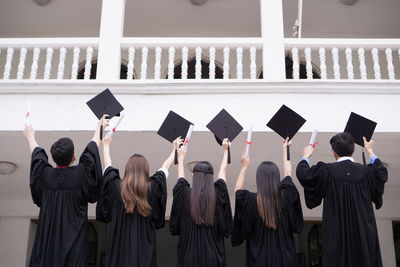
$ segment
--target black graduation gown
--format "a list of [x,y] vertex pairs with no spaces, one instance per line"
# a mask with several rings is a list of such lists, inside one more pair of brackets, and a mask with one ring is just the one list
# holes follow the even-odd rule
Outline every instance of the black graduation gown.
[[384,185],[388,178],[387,171],[380,160],[376,159],[374,163],[366,166],[347,160],[340,162],[326,164],[321,162],[310,168],[307,162],[303,160],[298,164],[296,172],[298,178],[304,189],[305,199],[307,207],[311,209],[320,205],[324,198],[323,210],[322,257],[324,267],[381,267],[382,263],[375,217],[372,202],[373,202],[378,210],[382,205],[382,195],[384,191]]
[[276,215],[276,230],[268,227],[264,224],[258,212],[257,199],[257,194],[246,190],[237,190],[236,195],[234,223],[231,239],[233,246],[238,246],[246,239],[246,267],[266,266],[271,267],[298,267],[297,256],[293,236],[293,232],[298,233],[302,231],[303,227],[303,216],[299,194],[289,175],[281,181],[280,188],[281,192],[280,207],[280,216]]
[[164,172],[158,171],[150,178],[152,181],[148,194],[148,201],[152,209],[150,216],[144,217],[140,214],[135,207],[134,213],[127,214],[120,193],[120,187],[121,181],[118,169],[108,167],[105,172],[104,177],[104,184],[101,195],[96,207],[96,219],[107,223],[111,221],[108,237],[108,246],[105,261],[105,267],[140,267],[157,266],[156,245],[156,235],[155,230],[164,227],[165,223],[165,215],[167,194],[166,183],[166,178]]
[[185,178],[180,178],[175,186],[173,190],[173,202],[171,212],[169,229],[172,235],[179,235],[177,252],[178,256],[178,267],[225,267],[226,263],[224,237],[229,237],[232,226],[232,214],[228,191],[224,179],[219,179],[215,182],[216,204],[215,217],[213,226],[196,225],[190,218],[190,194],[191,190],[189,184]]
[[41,266],[48,267],[52,266],[63,267],[75,266],[76,267],[87,267],[87,249],[88,241],[87,237],[88,223],[87,213],[88,211],[88,202],[92,203],[96,202],[101,192],[102,180],[101,165],[98,150],[96,143],[92,141],[88,144],[80,158],[78,165],[63,169],[53,168],[48,162],[48,158],[43,148],[38,147],[33,150],[32,157],[30,175],[30,188],[33,201],[40,209],[38,224],[31,256],[30,267],[37,267]]

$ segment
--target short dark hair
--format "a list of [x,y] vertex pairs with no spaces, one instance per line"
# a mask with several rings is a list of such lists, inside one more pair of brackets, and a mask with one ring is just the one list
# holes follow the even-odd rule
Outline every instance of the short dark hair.
[[72,140],[68,138],[61,138],[55,142],[52,146],[50,151],[53,159],[56,164],[62,166],[68,166],[72,161],[74,153],[74,146]]
[[330,143],[333,150],[340,157],[346,156],[350,156],[353,154],[354,150],[354,140],[351,134],[347,132],[345,132],[337,134],[330,139]]

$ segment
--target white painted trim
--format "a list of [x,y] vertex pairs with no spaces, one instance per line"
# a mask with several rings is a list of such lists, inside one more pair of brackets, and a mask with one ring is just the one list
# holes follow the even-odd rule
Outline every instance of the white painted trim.
[[99,38],[0,38],[0,48],[14,47],[14,48],[18,47],[33,48],[33,47],[46,48],[50,46],[54,48],[67,47],[73,47],[77,46],[81,48],[85,48],[91,46],[95,49],[98,46]]
[[353,47],[369,49],[376,48],[400,48],[400,39],[350,39],[344,38],[340,39],[322,38],[289,38],[285,38],[284,43],[286,49],[294,47],[301,48],[308,47],[312,49],[323,47],[328,48],[334,48],[332,47],[342,48]]

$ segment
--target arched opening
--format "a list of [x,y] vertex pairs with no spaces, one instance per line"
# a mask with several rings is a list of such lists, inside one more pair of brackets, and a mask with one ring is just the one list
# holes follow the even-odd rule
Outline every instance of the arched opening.
[[[193,58],[187,62],[188,68],[188,74],[187,78],[190,79],[195,79],[196,77],[195,72],[196,74],[196,60],[197,59]],[[202,59],[201,62],[201,79],[209,79],[209,61]],[[174,79],[182,79],[182,62],[181,62],[175,66],[174,71]],[[222,79],[223,77],[223,71],[216,63],[215,68],[215,79]],[[165,78],[168,78],[168,74],[167,77]]]
[[[291,57],[286,55],[285,60],[286,79],[293,79],[293,61]],[[299,66],[299,78],[302,79],[307,79],[307,72],[305,63],[300,61]],[[313,75],[313,79],[319,79],[321,78],[319,73],[314,67],[312,70]],[[263,79],[263,73],[262,71],[259,75],[259,79]]]
[[[96,79],[97,75],[97,62],[95,62],[91,64],[90,79]],[[120,73],[120,79],[127,79],[127,67],[125,64],[121,64]],[[84,79],[85,67],[84,65],[83,68],[80,69],[78,73],[77,79]],[[135,77],[132,78],[135,79]]]

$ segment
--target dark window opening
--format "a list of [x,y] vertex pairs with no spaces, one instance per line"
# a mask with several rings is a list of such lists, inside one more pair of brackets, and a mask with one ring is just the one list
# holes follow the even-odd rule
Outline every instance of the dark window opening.
[[[97,62],[93,63],[92,62],[90,74],[90,79],[96,79],[97,73]],[[123,64],[121,64],[120,73],[120,79],[127,79],[127,66]],[[77,79],[84,79],[85,67],[83,67],[78,73]],[[135,77],[132,78],[135,79]]]
[[[190,79],[195,79],[196,75],[195,76],[196,70],[196,62],[195,57],[187,62],[188,66],[188,74],[187,78]],[[209,62],[203,59],[201,61],[201,79],[209,79]],[[182,77],[182,63],[179,63],[181,64],[175,66],[174,71],[174,79],[181,79]],[[215,79],[222,79],[223,77],[223,70],[216,65],[215,66]],[[168,79],[168,74],[167,77]]]

